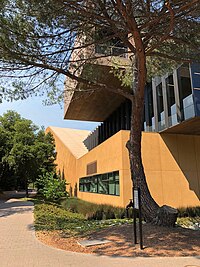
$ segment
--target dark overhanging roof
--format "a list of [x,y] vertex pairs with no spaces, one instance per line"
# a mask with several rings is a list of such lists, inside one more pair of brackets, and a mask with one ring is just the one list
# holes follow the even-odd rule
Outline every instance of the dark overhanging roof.
[[[121,103],[125,101],[124,97],[118,94],[113,93],[107,90],[102,90],[86,91],[87,89],[85,85],[82,85],[75,83],[76,85],[75,91],[73,92],[71,97],[65,99],[65,110],[64,119],[78,120],[89,121],[96,121],[98,122],[103,121],[115,110],[119,107]],[[121,81],[113,75],[110,71],[110,66],[100,65],[93,65],[95,73],[95,77],[101,82],[107,84],[107,86],[111,85],[117,88],[121,87]],[[66,88],[68,85],[66,82]]]

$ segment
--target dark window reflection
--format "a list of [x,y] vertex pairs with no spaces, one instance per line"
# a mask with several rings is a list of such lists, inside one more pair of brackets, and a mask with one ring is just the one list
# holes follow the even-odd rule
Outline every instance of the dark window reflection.
[[101,194],[115,195],[119,196],[120,195],[119,180],[119,171],[114,171],[116,172],[105,173],[83,178],[80,178],[79,183],[79,191],[84,192],[98,193]]
[[194,117],[194,106],[192,93],[191,82],[190,78],[189,65],[182,65],[178,70],[178,81],[179,91],[180,103],[182,120],[184,120]]
[[162,83],[160,83],[156,88],[157,103],[158,115],[158,126],[159,130],[161,130],[165,128],[165,124],[164,109],[163,98]]

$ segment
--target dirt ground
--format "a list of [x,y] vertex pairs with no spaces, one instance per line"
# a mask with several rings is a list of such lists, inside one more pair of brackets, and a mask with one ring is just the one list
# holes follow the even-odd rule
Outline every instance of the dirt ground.
[[[134,257],[139,256],[148,257],[157,256],[161,257],[166,256],[200,256],[200,231],[185,229],[180,227],[172,228],[159,227],[146,224],[143,227],[143,231],[144,239],[143,237],[144,249],[140,251],[138,243],[135,247],[133,243],[133,226],[131,225],[113,226],[85,236],[81,238],[79,237],[70,237],[66,236],[60,231],[46,232],[48,231],[40,231],[36,233],[37,238],[42,242],[48,245],[59,248],[64,250],[85,253],[89,253],[101,255]],[[112,241],[106,244],[95,246],[91,246],[86,248],[81,246],[76,242],[85,239],[104,239]]]

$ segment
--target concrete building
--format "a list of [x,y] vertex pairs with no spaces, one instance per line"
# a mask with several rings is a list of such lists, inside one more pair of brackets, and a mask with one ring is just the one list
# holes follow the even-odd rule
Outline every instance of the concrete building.
[[[175,207],[200,205],[200,64],[185,64],[180,66],[171,73],[161,77],[157,77],[146,87],[144,117],[144,130],[142,136],[142,157],[148,185],[152,195],[159,205],[165,204]],[[118,206],[126,206],[131,196],[132,181],[131,183],[128,152],[125,146],[129,138],[131,103],[122,96],[107,91],[95,90],[91,93],[84,90],[84,85],[68,80],[66,87],[75,88],[65,95],[65,119],[70,119],[101,122],[100,126],[92,132],[78,130],[49,127],[48,129],[54,135],[56,143],[58,169],[63,172],[68,183],[68,190],[80,198],[91,202],[112,204]],[[114,50],[110,48],[108,57],[96,63],[88,63],[97,75],[96,79],[105,83],[120,86],[120,82],[110,71],[109,57],[115,50],[115,56],[121,55],[120,60],[126,60],[123,47],[118,47]],[[87,66],[85,64],[79,72],[79,76],[83,75]],[[98,49],[94,53],[106,53]]]

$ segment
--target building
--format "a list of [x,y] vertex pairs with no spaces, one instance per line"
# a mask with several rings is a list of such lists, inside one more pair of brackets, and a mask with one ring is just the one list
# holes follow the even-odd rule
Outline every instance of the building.
[[[156,77],[146,88],[145,96],[144,129],[142,136],[142,158],[149,188],[152,195],[159,205],[165,204],[175,207],[200,205],[200,76],[200,65],[194,63],[181,65],[171,73],[161,77]],[[58,167],[64,174],[68,184],[68,190],[80,198],[91,202],[112,204],[118,206],[126,206],[132,196],[131,192],[132,184],[130,176],[128,152],[125,146],[129,136],[131,107],[129,101],[119,95],[105,91],[84,92],[84,86],[75,81],[68,81],[65,86],[77,89],[65,95],[65,119],[70,119],[102,122],[93,132],[49,127],[56,140],[57,160]],[[122,46],[109,50],[108,57],[96,63],[87,63],[96,73],[97,79],[113,85],[120,86],[120,82],[110,71],[109,56],[115,51],[114,56],[123,55],[119,60],[126,60]],[[77,75],[83,75],[85,70],[88,66],[84,65]],[[105,52],[96,48],[95,53],[105,53]]]

